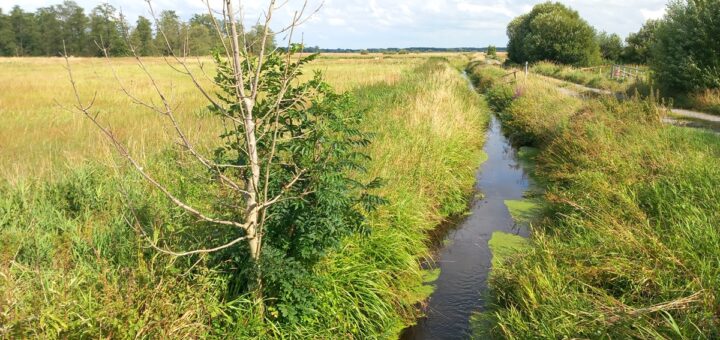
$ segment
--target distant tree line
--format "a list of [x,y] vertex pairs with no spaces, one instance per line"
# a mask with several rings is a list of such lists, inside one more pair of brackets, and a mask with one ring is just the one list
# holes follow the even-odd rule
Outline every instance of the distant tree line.
[[[106,3],[96,6],[88,13],[75,2],[67,0],[60,4],[40,8],[33,12],[26,12],[19,6],[15,6],[7,13],[0,7],[0,56],[59,56],[63,51],[63,41],[69,55],[78,56],[102,56],[103,52],[98,45],[106,47],[110,56],[125,56],[130,54],[128,43],[136,48],[136,53],[142,56],[158,56],[172,53],[188,55],[208,55],[212,49],[222,47],[222,42],[217,33],[216,22],[223,29],[222,19],[212,17],[208,14],[196,14],[187,21],[182,21],[175,11],[161,11],[156,18],[138,17],[134,24],[127,22],[116,8]],[[372,53],[395,54],[433,52],[486,52],[487,48],[468,47],[450,48],[419,47],[399,48],[335,49],[306,46],[303,51],[311,53]],[[249,53],[257,53],[254,42],[262,31],[263,26],[254,26],[245,35]],[[505,52],[506,48],[497,48],[497,51]],[[271,47],[276,47],[274,40]]]
[[[216,22],[222,31],[224,26],[221,19],[216,19],[208,14],[196,14],[186,22],[181,20],[175,11],[163,11],[155,18],[138,17],[134,25],[130,25],[120,14],[116,8],[106,3],[96,6],[87,14],[83,8],[73,1],[64,1],[62,4],[39,8],[34,13],[25,11],[19,6],[15,6],[6,14],[0,7],[0,56],[59,56],[66,48],[68,55],[79,56],[103,56],[101,46],[106,47],[110,56],[124,56],[130,53],[129,46],[134,46],[138,54],[143,56],[166,55],[173,53],[180,55],[208,55],[211,50],[222,46],[221,36],[217,34]],[[263,30],[263,26],[255,26],[245,33],[247,47],[251,54],[256,47],[254,42]],[[270,47],[276,47],[273,40]]]

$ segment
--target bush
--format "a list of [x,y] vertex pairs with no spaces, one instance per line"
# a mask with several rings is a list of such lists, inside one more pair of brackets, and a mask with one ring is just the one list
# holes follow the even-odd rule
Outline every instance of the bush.
[[601,52],[603,59],[610,61],[616,62],[620,60],[620,57],[623,51],[622,41],[619,35],[615,34],[616,33],[610,34],[606,32],[601,32],[597,37],[597,39]]
[[559,3],[546,2],[535,6],[530,13],[517,17],[508,25],[507,34],[509,38],[508,49],[509,60],[516,63],[533,62],[547,60],[568,64],[583,66],[599,63],[601,59],[599,46],[596,40],[595,30],[573,10]]
[[720,27],[718,23],[720,19],[720,0],[708,0],[706,1],[680,1],[672,2],[668,7],[666,16],[658,28],[655,36],[656,42],[650,58],[650,65],[659,86],[665,93],[678,92],[688,93],[710,89],[720,89],[720,38]]
[[497,57],[497,50],[496,46],[492,45],[489,45],[487,48],[487,57],[492,59],[496,59]]

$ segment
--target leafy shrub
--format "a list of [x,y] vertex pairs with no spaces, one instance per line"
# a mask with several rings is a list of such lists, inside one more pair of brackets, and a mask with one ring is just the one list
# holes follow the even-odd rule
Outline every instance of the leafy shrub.
[[620,60],[620,57],[623,51],[623,46],[622,41],[619,35],[614,33],[613,34],[609,34],[603,31],[597,35],[597,39],[603,59],[606,60],[615,62]]
[[488,58],[495,59],[497,58],[497,50],[496,46],[492,45],[489,45],[487,48],[487,53],[486,53]]
[[650,59],[650,64],[658,84],[662,90],[668,93],[677,92],[688,93],[720,88],[720,38],[720,24],[720,10],[720,0],[708,0],[706,1],[673,1],[668,7],[666,16],[658,28],[655,34],[656,43]]

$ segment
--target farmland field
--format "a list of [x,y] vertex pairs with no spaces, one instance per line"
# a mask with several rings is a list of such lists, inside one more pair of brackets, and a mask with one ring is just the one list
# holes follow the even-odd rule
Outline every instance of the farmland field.
[[[0,58],[0,84],[5,84],[0,92],[0,172],[4,180],[18,181],[27,177],[52,176],[66,168],[80,165],[89,159],[105,161],[112,154],[95,128],[78,113],[66,111],[73,96],[64,60],[60,58]],[[96,104],[121,138],[129,140],[133,152],[143,158],[163,148],[173,138],[166,121],[150,110],[135,104],[121,90],[113,74],[113,68],[125,85],[136,95],[145,100],[156,97],[148,79],[132,58],[119,58],[109,61],[99,58],[71,58],[71,63],[79,84],[80,94],[88,101],[96,94]],[[386,58],[380,55],[361,59],[357,56],[335,56],[319,59],[305,74],[311,75],[314,70],[323,71],[328,82],[341,91],[379,82],[396,83],[402,74],[423,62],[426,56],[410,55]],[[207,104],[190,80],[172,69],[163,58],[147,58],[145,62],[162,89],[170,92],[178,114],[186,125],[192,127],[190,138],[195,141],[217,135],[220,128],[204,109]],[[204,73],[197,65],[194,70],[202,83],[207,87],[214,72],[213,60],[204,57],[194,64],[204,64]]]

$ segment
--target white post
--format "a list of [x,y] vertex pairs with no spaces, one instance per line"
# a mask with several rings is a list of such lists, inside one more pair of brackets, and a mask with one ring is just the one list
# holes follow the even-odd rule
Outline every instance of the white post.
[[527,79],[528,72],[528,68],[529,62],[526,61],[525,66],[525,76]]

